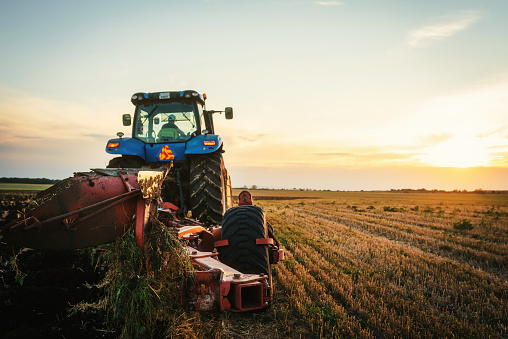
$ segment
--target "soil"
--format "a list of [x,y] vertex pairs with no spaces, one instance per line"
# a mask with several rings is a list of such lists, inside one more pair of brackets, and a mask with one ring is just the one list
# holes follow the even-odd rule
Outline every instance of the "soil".
[[[88,308],[84,311],[78,311],[81,305],[98,301],[104,292],[97,286],[103,278],[101,270],[94,270],[89,250],[37,250],[12,247],[0,241],[0,338],[74,338],[78,337],[99,338],[115,338],[114,333],[109,332],[104,325],[105,311]],[[0,196],[0,228],[17,217],[19,212],[28,206],[35,196],[34,192],[19,191],[15,192],[1,191]]]
[[[0,240],[0,338],[118,338],[120,333],[116,333],[105,325],[106,311],[97,304],[105,296],[101,283],[106,273],[98,267],[94,267],[92,257],[92,249],[74,250],[40,250],[12,247]],[[309,337],[310,333],[293,319],[288,318],[288,304],[283,292],[277,289],[275,280],[275,293],[272,307],[266,311],[241,313],[224,312],[216,314],[209,313],[189,314],[190,318],[195,318],[194,324],[177,336],[184,337],[254,338],[259,339],[276,337],[301,338]],[[17,218],[23,210],[33,202],[36,192],[24,191],[0,191],[0,228]]]

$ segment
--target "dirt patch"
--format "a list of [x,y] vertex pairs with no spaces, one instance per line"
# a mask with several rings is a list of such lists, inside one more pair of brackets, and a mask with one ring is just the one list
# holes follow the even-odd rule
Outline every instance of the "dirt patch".
[[[78,333],[91,337],[114,338],[113,333],[108,332],[104,324],[104,311],[91,308],[83,312],[75,312],[77,306],[98,301],[102,296],[102,289],[96,285],[102,280],[101,272],[92,268],[91,250],[74,250],[70,251],[40,250],[12,247],[0,241],[0,338],[28,338],[73,337]],[[36,192],[22,191],[1,191],[0,196],[0,228],[15,219],[33,202]]]
[[49,336],[71,337],[77,332],[90,335],[92,337],[105,337],[103,320],[105,316],[100,312],[79,312],[72,314],[72,307],[80,303],[97,301],[102,295],[102,289],[93,285],[97,283],[103,278],[88,263],[85,251],[70,251],[32,250],[13,248],[1,243],[0,248],[2,279],[0,287],[0,337],[9,338],[45,338]]

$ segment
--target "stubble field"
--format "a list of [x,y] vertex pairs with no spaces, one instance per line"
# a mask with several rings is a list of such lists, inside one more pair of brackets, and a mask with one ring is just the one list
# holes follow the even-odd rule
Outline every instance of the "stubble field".
[[292,311],[307,322],[310,328],[326,337],[507,337],[508,295],[507,271],[508,265],[508,196],[499,194],[367,193],[336,193],[324,199],[291,200],[282,202],[272,201],[259,201],[287,251],[287,260],[276,267],[277,282],[287,292]]
[[[255,204],[262,207],[279,240],[286,249],[286,259],[273,267],[276,294],[273,306],[266,311],[242,314],[200,314],[181,312],[176,332],[168,333],[170,337],[273,338],[333,338],[450,337],[497,338],[508,337],[508,194],[350,192],[280,191],[252,191]],[[48,322],[63,333],[80,333],[111,338],[119,336],[104,325],[100,309],[84,308],[78,311],[71,307],[79,302],[74,296],[72,302],[57,309],[43,312]],[[5,301],[14,302],[9,293],[22,287],[16,283],[9,254],[14,252],[2,243],[3,281],[0,309],[3,323],[9,330],[0,334],[16,337],[21,330],[10,316]],[[100,297],[100,283],[92,268],[83,266],[82,271],[89,272],[88,291],[86,302],[90,304]],[[18,255],[19,270],[23,271],[23,255],[37,261],[33,249]],[[26,275],[23,288],[30,288],[30,271]],[[84,281],[73,281],[74,285],[84,285]],[[31,322],[23,322],[24,330]]]

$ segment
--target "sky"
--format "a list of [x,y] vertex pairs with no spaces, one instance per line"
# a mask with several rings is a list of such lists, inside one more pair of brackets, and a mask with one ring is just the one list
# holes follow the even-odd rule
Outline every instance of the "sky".
[[105,152],[106,142],[121,131],[129,136],[131,129],[122,125],[121,115],[135,111],[129,99],[133,93],[193,89],[208,95],[207,109],[234,108],[234,120],[226,120],[223,115],[215,115],[215,128],[224,141],[224,157],[234,187],[303,188],[341,190],[374,190],[408,188],[446,189],[508,189],[508,5],[506,0],[355,0],[333,1],[280,0],[266,1],[193,0],[183,1],[49,1],[0,0],[0,47],[0,177],[44,177],[59,180],[90,168],[105,168],[112,156]]

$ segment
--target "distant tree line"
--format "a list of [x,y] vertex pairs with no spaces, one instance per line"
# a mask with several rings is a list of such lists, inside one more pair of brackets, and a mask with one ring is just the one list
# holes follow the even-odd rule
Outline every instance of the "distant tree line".
[[424,189],[426,188],[423,188],[419,189],[391,189],[390,192],[407,193],[465,193],[486,194],[486,193],[499,194],[508,193],[508,191],[504,190],[485,190],[480,188],[476,189],[473,191],[469,191],[465,189],[463,190],[458,190],[456,189],[452,191],[440,190],[434,189],[430,190]]
[[56,179],[38,178],[26,178],[10,177],[12,178],[5,177],[1,177],[0,179],[0,183],[13,183],[34,184],[55,184],[61,181],[61,180]]
[[[371,191],[367,190],[358,190],[361,192],[381,192],[404,193],[452,193],[485,194],[508,194],[508,190],[485,190],[481,188],[476,189],[473,191],[469,191],[465,189],[461,190],[456,189],[448,191],[446,190],[431,189],[427,189],[423,188],[417,189],[403,188],[405,189],[391,189],[387,191],[383,190],[375,190]],[[333,190],[327,189],[321,189],[299,188],[294,188],[290,189],[286,188],[280,188],[258,187],[257,185],[253,185],[249,187],[245,185],[242,187],[237,187],[237,189],[241,189],[262,190],[278,190],[285,191],[289,190],[298,191],[319,191],[328,192]],[[336,190],[336,192],[358,192],[354,190],[352,191],[346,190]]]

